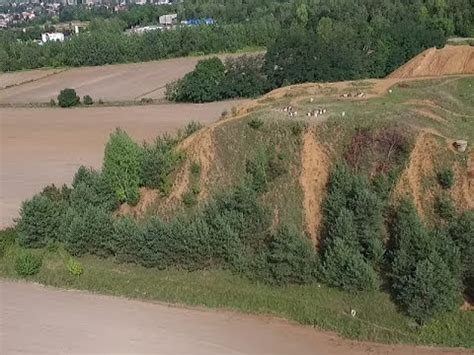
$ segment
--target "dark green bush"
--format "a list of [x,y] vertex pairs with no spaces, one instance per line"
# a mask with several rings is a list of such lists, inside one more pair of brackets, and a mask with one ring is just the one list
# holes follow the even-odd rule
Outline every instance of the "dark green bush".
[[307,238],[293,227],[282,226],[272,237],[265,254],[266,266],[268,270],[269,281],[278,284],[304,284],[312,281],[317,273],[317,261],[315,251]]
[[436,314],[451,311],[456,305],[460,295],[460,254],[458,248],[441,234],[430,234],[422,224],[414,206],[409,200],[403,200],[397,207],[390,226],[391,238],[391,249],[389,254],[391,283],[393,295],[396,301],[405,309],[407,313],[421,323],[426,321]]
[[379,284],[379,280],[377,274],[373,268],[364,258],[360,251],[361,250],[358,239],[357,231],[353,215],[348,209],[343,208],[333,224],[326,227],[326,238],[322,247],[322,254],[321,258],[324,277],[327,283],[333,286],[341,288],[345,290],[373,290],[378,288]]
[[20,245],[33,248],[45,247],[50,240],[60,240],[60,236],[59,229],[62,222],[62,218],[66,210],[66,205],[62,202],[54,201],[41,194],[37,194],[31,200],[23,201],[20,211],[20,218],[17,225],[18,238]]
[[173,84],[167,86],[166,95],[167,98],[174,101],[185,102],[192,102],[197,103],[208,102],[220,100],[222,96],[221,91],[221,87],[225,73],[225,69],[224,65],[220,59],[216,57],[199,61],[194,71],[186,74],[184,78]]
[[374,191],[369,181],[365,178],[351,172],[345,165],[335,167],[331,173],[326,200],[324,204],[324,223],[321,244],[321,258],[323,272],[328,283],[334,286],[346,289],[377,289],[379,281],[376,271],[381,264],[385,250],[383,241],[384,237],[384,208],[382,200]]
[[406,309],[408,314],[420,323],[424,323],[433,317],[441,313],[452,311],[458,306],[460,300],[459,285],[456,279],[452,277],[448,267],[437,253],[434,253],[427,258],[416,263],[415,269],[412,274],[406,276],[406,281],[398,296],[401,303]]
[[112,189],[120,202],[127,202],[132,204],[136,202],[139,195],[140,176],[143,158],[143,150],[129,137],[127,133],[118,128],[110,137],[105,149],[102,174],[106,182]]
[[49,103],[49,104],[51,107],[55,107],[56,105],[56,101],[53,99],[51,99]]
[[454,185],[454,174],[452,170],[450,169],[445,169],[439,172],[438,171],[437,178],[438,182],[443,189],[449,189],[453,187]]
[[326,247],[322,262],[322,267],[324,278],[329,285],[350,291],[353,290],[374,290],[378,289],[380,282],[376,272],[364,259],[360,253],[355,252],[353,247],[349,242],[342,239],[336,239]]
[[172,183],[170,176],[176,170],[183,159],[183,154],[177,151],[176,148],[178,140],[166,135],[157,138],[153,144],[149,144],[145,143],[143,147],[143,155],[140,170],[140,176],[143,186],[155,189],[159,189],[162,194],[166,196],[170,191]]
[[103,174],[94,170],[94,169],[81,166],[75,174],[72,185],[73,187],[70,198],[70,203],[75,209],[83,211],[90,205],[103,208],[108,211],[113,211],[117,209],[119,205],[119,202],[114,192],[109,184],[105,180]]
[[149,104],[153,103],[153,99],[149,98],[142,98],[140,101],[141,104]]
[[143,258],[143,254],[146,249],[144,233],[143,229],[137,222],[137,221],[130,217],[125,217],[114,220],[113,246],[113,250],[118,261],[122,262],[142,264],[146,266],[153,266],[153,264],[147,264]]
[[62,185],[60,189],[56,185],[52,184],[45,187],[44,187],[42,191],[41,190],[40,195],[44,196],[50,199],[51,201],[56,202],[68,202],[71,194],[71,189],[65,185]]
[[58,96],[58,102],[59,106],[64,108],[78,105],[80,103],[80,99],[75,90],[70,88],[67,88],[62,90]]
[[222,98],[226,99],[235,98],[248,98],[255,97],[264,93],[267,89],[268,85],[262,69],[264,62],[263,56],[259,55],[253,55],[249,56],[245,55],[235,58],[227,58],[224,65],[225,67],[225,76],[222,82],[221,92]]
[[291,130],[292,134],[296,136],[300,136],[304,131],[306,128],[306,123],[301,121],[291,121]]
[[86,94],[83,98],[83,101],[82,101],[84,105],[93,105],[94,102],[91,96],[87,95]]
[[474,211],[467,211],[452,219],[448,227],[448,235],[455,243],[460,250],[463,278],[466,291],[469,297],[474,298]]
[[443,194],[436,197],[435,202],[434,208],[437,215],[443,219],[450,221],[455,215],[456,214],[456,210],[454,205],[450,197],[446,195]]
[[271,146],[268,150],[261,146],[257,151],[257,153],[254,158],[246,162],[246,171],[251,186],[259,193],[266,191],[268,183],[269,183],[287,172],[287,162],[284,156],[276,153],[276,152]]
[[19,276],[31,276],[36,274],[39,272],[42,265],[42,258],[39,256],[32,253],[28,251],[23,251],[15,258],[15,270]]
[[197,194],[196,194],[192,191],[187,191],[187,192],[183,194],[183,203],[188,207],[196,206],[198,203],[198,201]]
[[268,183],[270,179],[268,176],[268,156],[265,150],[261,146],[254,159],[247,161],[246,166],[246,172],[248,175],[252,186],[257,192],[261,193],[266,191]]
[[264,122],[264,121],[259,118],[253,118],[248,121],[249,128],[250,127],[257,130],[261,128],[263,126]]
[[72,255],[78,256],[86,254],[92,254],[105,257],[113,254],[113,234],[114,230],[112,217],[110,213],[102,208],[89,205],[85,211],[77,211],[70,208],[65,218],[65,225],[62,229],[64,233],[65,247]]
[[190,171],[193,176],[199,177],[199,176],[201,172],[201,167],[200,163],[196,162],[193,162],[191,165]]

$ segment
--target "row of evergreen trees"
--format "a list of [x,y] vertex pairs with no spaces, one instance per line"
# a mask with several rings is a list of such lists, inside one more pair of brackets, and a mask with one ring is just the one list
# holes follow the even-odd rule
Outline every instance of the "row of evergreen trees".
[[[165,144],[163,140],[144,155],[124,132],[118,130],[108,143],[101,172],[81,167],[76,174],[71,188],[50,186],[23,204],[17,228],[20,244],[26,247],[44,247],[51,243],[62,243],[72,255],[90,254],[162,269],[173,267],[191,271],[210,268],[225,268],[254,279],[276,284],[306,284],[317,280],[347,291],[390,290],[393,298],[407,314],[422,323],[442,312],[453,310],[459,304],[463,292],[472,296],[474,275],[474,212],[458,213],[444,200],[438,223],[429,229],[422,223],[413,204],[406,199],[391,207],[387,192],[373,180],[345,165],[336,166],[331,174],[325,202],[320,247],[317,251],[298,227],[281,224],[274,227],[271,212],[261,201],[260,195],[266,192],[272,182],[288,172],[286,162],[269,147],[262,147],[245,165],[246,177],[242,183],[193,209],[193,213],[181,214],[168,220],[157,217],[141,220],[125,217],[114,217],[114,213],[121,202],[128,200],[145,176],[141,167],[149,166],[148,177],[154,177],[157,171],[168,171],[180,161],[166,158],[176,155],[175,146]],[[153,187],[163,189],[160,181],[153,180]]]
[[327,197],[324,208],[324,229],[322,233],[321,266],[324,278],[331,285],[347,290],[376,290],[388,284],[394,299],[407,313],[419,322],[425,322],[439,313],[453,310],[459,305],[463,293],[472,297],[474,244],[474,211],[459,214],[455,212],[444,217],[438,216],[441,221],[432,228],[426,227],[422,222],[411,200],[405,199],[390,207],[386,199],[366,177],[352,173],[348,167],[340,166],[333,171],[329,184]]
[[[242,183],[225,192],[218,194],[210,201],[190,214],[181,214],[169,220],[156,217],[144,220],[137,220],[130,217],[113,217],[121,202],[127,201],[137,188],[140,177],[140,167],[144,159],[139,153],[139,147],[122,131],[118,130],[111,137],[106,147],[103,169],[99,171],[81,167],[75,175],[71,188],[48,186],[39,194],[23,203],[17,229],[19,241],[22,246],[34,248],[45,247],[52,243],[61,243],[74,256],[90,254],[102,257],[113,257],[122,262],[129,262],[162,269],[171,267],[189,270],[212,268],[226,268],[248,276],[279,284],[310,282],[317,273],[317,256],[307,238],[294,227],[282,225],[273,230],[271,212],[259,202],[259,197],[269,183],[287,171],[271,148],[263,149],[247,163],[247,177]],[[161,151],[151,150],[147,162],[149,176],[155,176],[154,165],[162,167],[163,156]]]

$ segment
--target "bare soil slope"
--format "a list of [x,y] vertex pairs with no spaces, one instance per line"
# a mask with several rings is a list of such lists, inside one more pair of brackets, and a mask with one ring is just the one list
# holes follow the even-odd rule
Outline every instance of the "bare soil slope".
[[302,154],[301,153],[302,163],[302,171],[300,177],[300,181],[303,191],[303,202],[306,230],[315,244],[320,244],[317,238],[322,217],[322,213],[321,208],[329,175],[329,163],[328,158],[322,147],[316,140],[317,138],[312,130],[308,130],[304,136]]
[[431,48],[423,52],[389,75],[389,78],[406,78],[451,75],[456,74],[474,74],[474,47],[465,45],[461,46],[451,46],[449,45],[441,49]]

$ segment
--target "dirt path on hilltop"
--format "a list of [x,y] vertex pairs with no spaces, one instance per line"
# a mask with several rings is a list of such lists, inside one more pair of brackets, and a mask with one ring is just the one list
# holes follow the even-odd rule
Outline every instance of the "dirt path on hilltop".
[[335,355],[346,354],[356,355],[361,354],[460,354],[468,351],[408,346],[398,346],[356,342],[342,339],[332,334],[270,318],[245,315],[226,311],[206,311],[199,309],[186,309],[76,291],[57,290],[34,284],[0,281],[1,312],[0,317],[0,354],[58,354],[87,353],[184,354],[205,355],[236,354],[244,355],[257,354],[293,354],[304,355],[331,354]]

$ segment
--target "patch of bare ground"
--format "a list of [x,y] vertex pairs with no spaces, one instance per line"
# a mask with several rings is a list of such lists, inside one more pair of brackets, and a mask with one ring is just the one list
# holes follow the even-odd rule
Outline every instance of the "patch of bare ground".
[[474,48],[468,45],[456,46],[452,46],[448,45],[441,49],[431,48],[423,52],[392,73],[388,78],[406,78],[462,74],[474,74]]
[[191,163],[195,162],[199,163],[201,168],[200,181],[200,187],[201,191],[199,195],[199,200],[204,200],[208,197],[210,184],[208,176],[215,158],[215,145],[213,135],[215,125],[203,129],[197,132],[182,142],[179,148],[185,151],[186,155],[186,161],[177,173],[175,183],[173,186],[171,194],[168,198],[167,203],[174,205],[178,204],[182,199],[184,194],[188,191],[190,180],[190,171]]
[[468,161],[467,170],[461,166],[460,162],[456,162],[454,166],[455,183],[451,191],[451,195],[457,206],[463,210],[469,210],[474,208],[474,149],[471,149],[468,155]]
[[432,134],[422,131],[417,136],[414,148],[411,152],[408,165],[404,171],[395,188],[394,193],[394,198],[400,198],[407,195],[411,195],[414,199],[415,205],[420,216],[425,216],[425,207],[427,202],[432,201],[433,197],[430,189],[424,188],[424,180],[433,175],[434,169],[434,165],[433,160],[438,148],[436,141]]
[[184,194],[187,192],[189,184],[190,178],[190,168],[191,164],[189,159],[186,159],[184,164],[178,171],[170,194],[167,199],[166,204],[171,206],[175,206],[181,202]]
[[140,188],[140,198],[138,203],[136,206],[132,206],[127,203],[122,204],[119,209],[116,213],[117,216],[129,216],[138,217],[143,216],[152,205],[156,203],[160,196],[159,190],[153,190],[145,188]]
[[322,204],[329,175],[329,160],[327,155],[322,146],[318,143],[314,131],[310,129],[304,135],[302,152],[301,157],[301,161],[302,169],[300,177],[300,181],[303,191],[304,218],[307,232],[316,246],[319,244],[318,235],[322,218]]
[[215,159],[215,144],[212,133],[212,130],[206,130],[199,138],[199,142],[194,147],[198,149],[194,153],[194,154],[198,161],[201,167],[200,182],[200,187],[201,191],[198,197],[202,200],[205,200],[209,194],[209,173],[211,169]]
[[232,109],[232,114],[226,118],[220,120],[188,137],[177,147],[186,153],[186,161],[176,174],[176,178],[170,195],[167,200],[167,204],[175,205],[180,203],[184,194],[188,191],[190,179],[190,167],[192,162],[197,162],[201,165],[200,184],[201,191],[199,195],[199,200],[203,201],[209,196],[211,183],[209,178],[209,174],[214,163],[215,157],[215,144],[213,134],[215,128],[233,121],[244,119],[248,114],[263,106],[256,101],[249,101],[240,104]]

